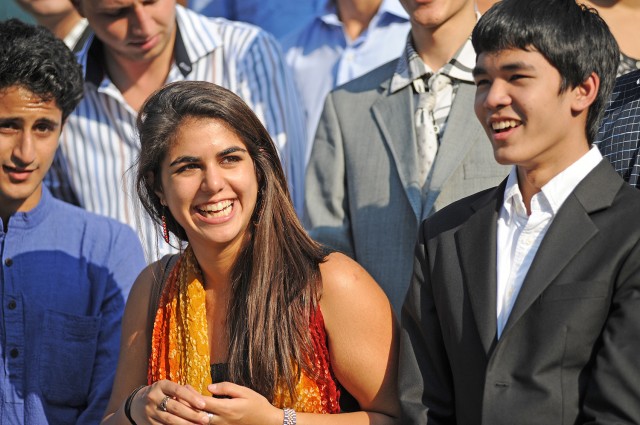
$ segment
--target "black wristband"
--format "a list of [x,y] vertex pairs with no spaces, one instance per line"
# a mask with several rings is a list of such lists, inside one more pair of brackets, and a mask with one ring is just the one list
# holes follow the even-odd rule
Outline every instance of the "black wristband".
[[137,425],[135,421],[132,418],[130,410],[131,408],[131,404],[135,396],[140,390],[146,386],[147,385],[141,385],[132,391],[132,392],[125,401],[124,410],[125,415],[132,425]]

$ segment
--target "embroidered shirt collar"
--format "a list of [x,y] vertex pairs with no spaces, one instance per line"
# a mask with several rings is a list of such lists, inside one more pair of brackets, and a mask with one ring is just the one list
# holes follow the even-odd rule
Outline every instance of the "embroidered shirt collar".
[[417,79],[436,73],[447,75],[454,81],[474,82],[472,71],[475,65],[476,55],[469,37],[454,55],[450,61],[437,71],[432,70],[420,57],[415,49],[411,32],[409,32],[404,50],[400,57],[394,74],[391,79],[390,90],[393,93],[403,89]]

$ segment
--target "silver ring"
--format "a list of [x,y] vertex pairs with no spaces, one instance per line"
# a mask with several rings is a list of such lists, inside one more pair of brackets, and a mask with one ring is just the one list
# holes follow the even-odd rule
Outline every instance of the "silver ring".
[[162,400],[158,406],[159,410],[164,411],[162,412],[167,412],[167,403],[170,398],[170,396],[166,395],[165,396]]
[[212,420],[214,419],[215,415],[212,413],[207,413],[208,419],[208,424],[211,425],[212,425]]

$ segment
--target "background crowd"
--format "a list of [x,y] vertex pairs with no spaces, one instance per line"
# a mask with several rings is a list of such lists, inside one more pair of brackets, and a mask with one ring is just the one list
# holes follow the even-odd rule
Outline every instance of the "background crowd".
[[632,223],[640,204],[640,67],[640,2],[629,0],[525,0],[483,1],[463,0],[19,0],[0,9],[0,158],[1,348],[0,423],[408,424],[437,423],[640,423],[640,367],[634,359],[640,335],[640,226]]

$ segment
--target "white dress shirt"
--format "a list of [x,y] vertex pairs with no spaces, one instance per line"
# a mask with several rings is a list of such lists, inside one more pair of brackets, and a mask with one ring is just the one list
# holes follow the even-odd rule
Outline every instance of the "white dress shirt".
[[531,216],[527,213],[518,184],[517,169],[513,167],[507,181],[503,203],[498,220],[497,236],[497,336],[500,337],[516,300],[525,278],[541,243],[550,225],[564,202],[577,186],[598,164],[603,159],[598,147],[594,146],[585,155],[553,178],[531,199]]

